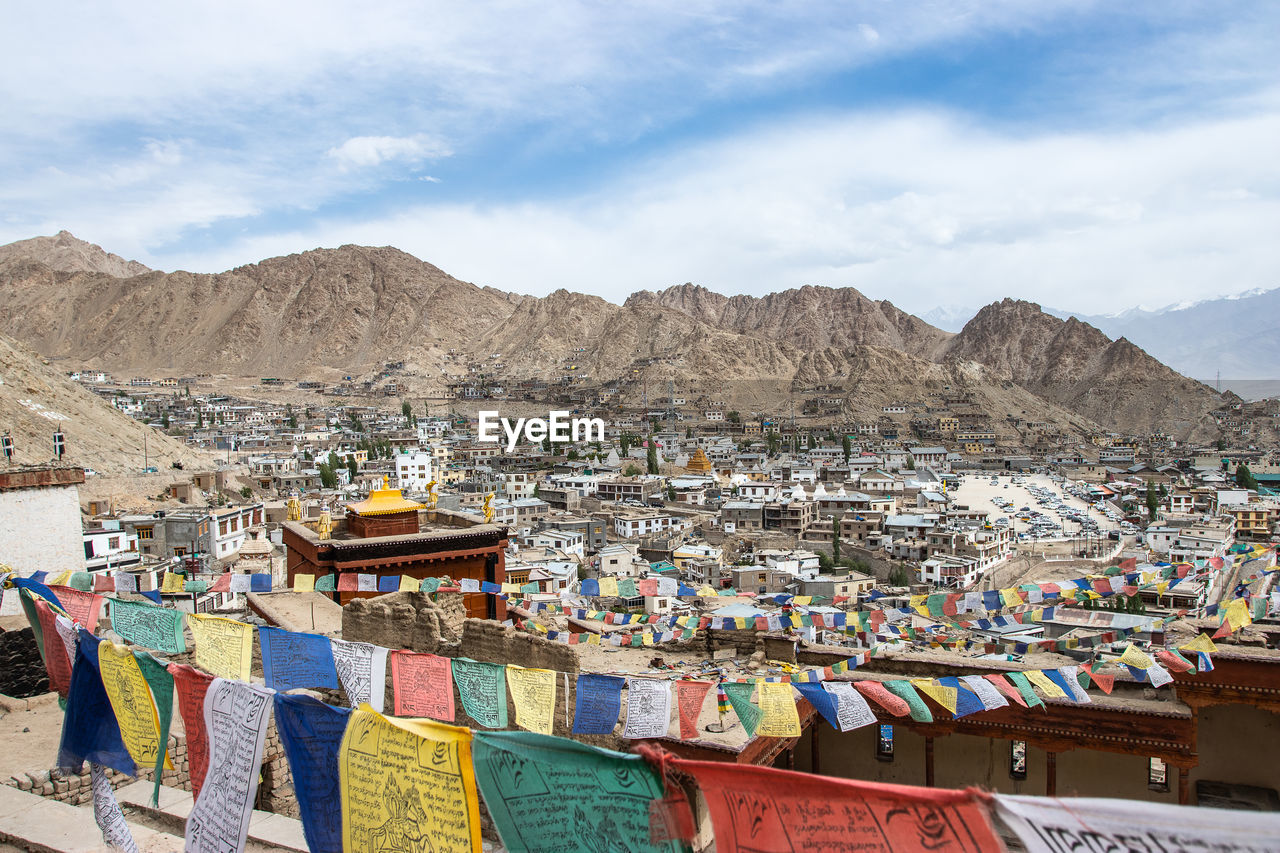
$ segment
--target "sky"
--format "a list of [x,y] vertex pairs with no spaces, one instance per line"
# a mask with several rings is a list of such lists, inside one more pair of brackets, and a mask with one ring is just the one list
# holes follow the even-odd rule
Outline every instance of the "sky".
[[470,282],[539,296],[563,287],[620,302],[632,292],[692,282],[726,294],[760,294],[804,285],[849,286],[923,315],[1013,297],[1090,315],[1183,303],[1280,285],[1280,5],[1270,2],[992,0],[748,2],[505,2],[501,3],[163,2],[27,3],[11,10],[0,79],[0,243],[63,230],[158,269],[216,272],[277,255],[345,244],[393,245]]

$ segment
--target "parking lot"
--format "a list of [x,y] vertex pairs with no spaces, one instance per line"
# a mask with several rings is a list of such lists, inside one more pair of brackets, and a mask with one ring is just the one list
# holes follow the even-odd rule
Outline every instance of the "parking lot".
[[1105,537],[1112,531],[1122,529],[1122,519],[1090,504],[1087,499],[1064,489],[1064,484],[1054,481],[1047,475],[999,474],[965,474],[961,485],[950,492],[952,503],[987,512],[992,523],[1011,526],[1020,541],[1051,540],[1095,534]]

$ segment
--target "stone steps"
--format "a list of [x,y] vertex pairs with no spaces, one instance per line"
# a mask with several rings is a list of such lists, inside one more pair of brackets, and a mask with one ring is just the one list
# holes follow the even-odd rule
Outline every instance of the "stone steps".
[[[101,853],[105,848],[90,806],[78,807],[22,791],[11,786],[0,786],[0,850],[17,850],[35,853]],[[172,834],[130,822],[130,828],[141,853],[181,853],[185,841],[180,833]]]
[[[139,781],[120,787],[116,792],[117,800],[132,820],[143,820],[163,830],[178,835],[180,841],[185,829],[186,820],[194,805],[192,794],[186,791],[162,786],[159,791],[158,807],[150,806],[154,783],[146,781]],[[276,853],[280,852],[309,853],[302,826],[299,820],[268,812],[255,810],[250,819],[246,853]]]

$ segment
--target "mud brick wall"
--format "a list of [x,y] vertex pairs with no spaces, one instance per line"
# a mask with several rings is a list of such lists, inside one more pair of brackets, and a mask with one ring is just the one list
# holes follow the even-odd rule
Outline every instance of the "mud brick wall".
[[0,632],[0,694],[16,698],[26,698],[48,692],[49,688],[47,673],[31,628],[27,627],[20,630]]
[[355,599],[343,607],[342,640],[365,642],[392,649],[409,649],[416,652],[441,654],[458,645],[460,629],[466,618],[462,595],[442,594],[436,602],[423,593],[399,592],[368,599]]

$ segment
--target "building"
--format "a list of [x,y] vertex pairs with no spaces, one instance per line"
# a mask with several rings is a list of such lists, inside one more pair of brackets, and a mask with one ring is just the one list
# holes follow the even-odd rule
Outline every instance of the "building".
[[435,480],[434,473],[435,455],[429,451],[415,450],[395,455],[395,474],[398,487],[404,492],[419,494],[427,494],[430,490],[430,484]]
[[617,478],[610,480],[601,480],[596,485],[596,496],[602,501],[612,501],[633,500],[643,502],[648,502],[649,498],[658,494],[662,483],[657,479]]
[[[84,469],[76,467],[42,466],[17,466],[0,473],[0,560],[23,577],[38,571],[53,573],[85,570],[85,561],[78,487],[85,479]],[[5,596],[4,613],[18,613],[16,596]]]
[[[297,575],[336,576],[335,600],[343,604],[357,597],[377,596],[377,590],[359,590],[359,575],[373,575],[379,580],[407,575],[420,579],[442,577],[501,583],[505,581],[505,553],[508,543],[506,528],[490,524],[478,524],[465,514],[423,509],[420,503],[404,499],[398,489],[385,488],[374,490],[366,500],[348,505],[346,518],[339,520],[325,538],[319,520],[287,521],[282,526],[282,539],[286,552],[286,575],[291,588]],[[505,619],[505,603],[496,596],[477,592],[465,597],[467,615],[478,618]]]
[[785,534],[799,538],[803,537],[808,528],[817,520],[817,504],[811,501],[802,501],[792,500],[787,502],[772,502],[764,505],[763,514],[763,529],[768,530],[777,530]]
[[124,530],[119,520],[113,519],[102,519],[91,524],[83,533],[85,568],[89,572],[106,569],[126,568],[139,565],[142,559],[136,534],[129,533]]

